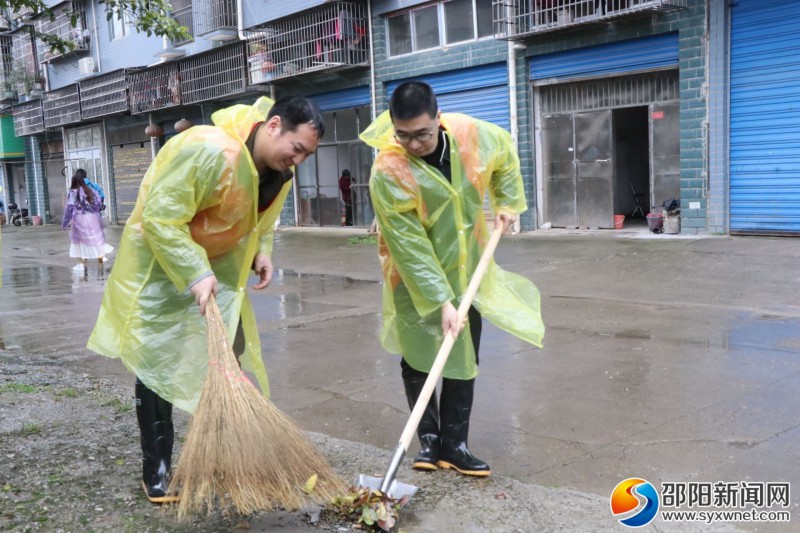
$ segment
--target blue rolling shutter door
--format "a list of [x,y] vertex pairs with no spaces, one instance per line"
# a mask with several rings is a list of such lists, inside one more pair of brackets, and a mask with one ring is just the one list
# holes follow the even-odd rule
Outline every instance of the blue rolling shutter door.
[[370,97],[369,86],[357,87],[317,94],[309,97],[319,106],[322,111],[331,111],[339,109],[346,109],[370,105],[371,100]]
[[730,228],[732,232],[800,233],[800,3],[795,0],[740,0],[733,4],[731,24],[730,91]]
[[558,52],[532,57],[530,64],[530,78],[537,81],[554,80],[561,81],[573,78],[582,78],[619,75],[678,67],[679,57],[678,33],[667,33],[658,35],[610,43],[601,45]]
[[423,81],[431,85],[436,94],[440,109],[444,112],[453,112],[464,113],[479,119],[493,123],[507,130],[510,130],[510,116],[507,82],[507,68],[505,63],[496,63],[488,65],[468,68],[450,72],[417,77],[391,82],[386,85],[387,99],[393,91],[402,81],[416,80]]

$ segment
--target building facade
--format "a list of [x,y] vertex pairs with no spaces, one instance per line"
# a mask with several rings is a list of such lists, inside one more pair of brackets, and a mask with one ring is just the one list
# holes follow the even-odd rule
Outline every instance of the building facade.
[[[329,124],[317,154],[298,168],[293,191],[281,216],[283,225],[341,226],[343,204],[337,178],[345,168],[352,175],[354,226],[368,227],[374,218],[367,185],[374,154],[357,137],[386,106],[392,89],[405,80],[422,79],[435,87],[442,111],[467,113],[509,130],[519,152],[529,209],[520,220],[522,231],[543,227],[610,229],[621,214],[628,224],[646,225],[645,214],[661,212],[668,203],[680,207],[681,233],[797,233],[800,229],[800,169],[797,163],[800,82],[795,69],[800,7],[792,0],[741,0],[733,4],[719,0],[386,0],[329,2],[313,0],[279,2],[183,0],[174,2],[174,18],[191,30],[192,38],[177,44],[133,32],[124,14],[106,21],[105,5],[90,1],[52,3],[55,13],[80,12],[78,27],[29,14],[11,14],[0,42],[13,62],[4,66],[7,93],[3,101],[25,150],[5,154],[2,179],[7,198],[24,200],[31,213],[51,222],[60,219],[68,178],[75,168],[84,168],[106,189],[109,221],[122,225],[132,210],[141,177],[160,146],[187,123],[207,125],[214,110],[239,102],[252,102],[258,95],[306,94],[316,99]],[[76,44],[68,54],[57,54],[30,37],[25,25],[58,33]]]

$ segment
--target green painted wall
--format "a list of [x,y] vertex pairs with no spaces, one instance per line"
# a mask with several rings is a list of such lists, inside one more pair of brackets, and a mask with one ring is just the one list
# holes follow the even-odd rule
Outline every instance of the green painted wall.
[[0,159],[7,158],[23,157],[25,154],[25,146],[24,139],[15,136],[13,122],[13,117],[10,115],[0,115]]

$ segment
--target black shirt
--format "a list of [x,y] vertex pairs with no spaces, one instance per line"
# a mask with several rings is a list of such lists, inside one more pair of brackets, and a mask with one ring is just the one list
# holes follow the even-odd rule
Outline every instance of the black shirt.
[[438,141],[436,149],[431,154],[422,157],[423,161],[440,171],[447,180],[451,183],[451,166],[449,145],[449,141],[444,130],[440,128]]
[[[261,212],[267,209],[272,203],[278,195],[284,184],[293,178],[293,174],[291,170],[279,171],[267,167],[259,176],[258,195],[258,211]],[[252,158],[256,133],[263,123],[259,123],[251,132],[246,142],[246,145]]]

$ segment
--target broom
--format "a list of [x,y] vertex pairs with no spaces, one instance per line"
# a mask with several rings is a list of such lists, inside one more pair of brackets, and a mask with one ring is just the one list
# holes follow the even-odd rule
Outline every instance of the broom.
[[209,368],[197,409],[191,421],[181,455],[169,488],[171,494],[179,493],[178,518],[183,519],[193,514],[210,512],[218,500],[222,505],[231,504],[242,516],[278,508],[297,509],[308,503],[326,504],[345,491],[345,485],[335,475],[326,461],[289,417],[276,408],[250,381],[241,370],[229,343],[218,306],[212,296],[207,305]]

